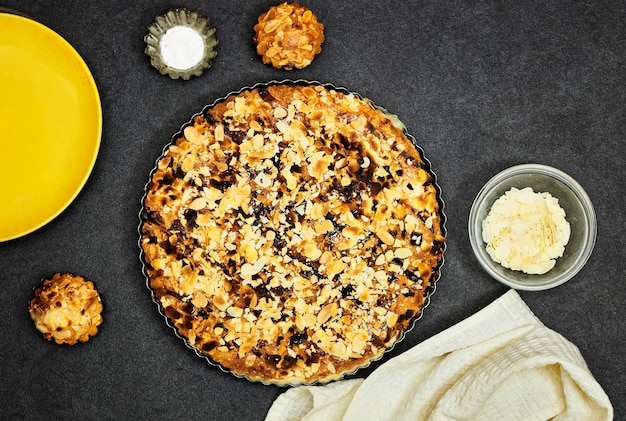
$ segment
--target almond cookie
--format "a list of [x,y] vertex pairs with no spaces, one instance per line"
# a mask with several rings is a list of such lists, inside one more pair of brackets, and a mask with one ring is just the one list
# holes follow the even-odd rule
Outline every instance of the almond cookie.
[[53,340],[58,344],[64,344],[75,345],[78,341],[87,342],[90,336],[97,334],[99,325],[104,321],[102,316],[103,306],[100,296],[93,283],[80,276],[67,273],[62,274],[57,273],[50,279],[44,280],[42,286],[35,289],[34,296],[30,302],[29,313],[37,329],[42,332],[47,340]]
[[316,15],[309,9],[296,3],[283,3],[277,6],[273,6],[266,12],[260,15],[257,23],[254,27],[255,32],[254,41],[258,54],[262,56],[263,63],[287,70],[300,69],[309,65],[317,54],[321,52],[321,45],[324,40],[324,25],[318,21]]
[[437,184],[430,167],[394,117],[353,94],[316,84],[277,84],[248,89],[231,96],[195,116],[165,150],[147,184],[140,230],[145,273],[156,304],[180,336],[200,355],[238,375],[267,383],[294,384],[331,381],[368,364],[396,343],[418,317],[439,274],[445,238]]

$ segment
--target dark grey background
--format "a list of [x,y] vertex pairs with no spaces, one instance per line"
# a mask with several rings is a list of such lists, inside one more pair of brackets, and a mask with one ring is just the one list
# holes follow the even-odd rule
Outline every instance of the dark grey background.
[[[466,230],[470,204],[482,185],[498,171],[515,164],[533,162],[554,166],[570,174],[589,192],[598,216],[598,240],[590,261],[572,281],[553,290],[520,294],[538,317],[579,347],[590,368],[611,399],[618,419],[626,417],[625,307],[626,193],[626,96],[626,2],[620,1],[381,1],[306,1],[326,27],[323,51],[308,68],[286,72],[262,64],[251,42],[256,17],[277,1],[251,1],[27,1],[4,1],[2,6],[19,9],[57,32],[73,45],[91,69],[102,99],[104,127],[100,154],[88,183],[70,207],[47,226],[25,237],[0,244],[0,419],[171,419],[260,420],[283,389],[251,383],[220,371],[196,356],[168,328],[149,297],[138,256],[137,225],[143,187],[160,151],[182,124],[216,98],[245,86],[274,79],[303,78],[331,83],[358,92],[399,116],[421,145],[438,176],[446,205],[448,240],[443,273],[429,307],[413,331],[383,361],[398,354],[478,311],[508,289],[485,275],[472,253]],[[28,316],[27,303],[38,280],[59,271],[73,271],[94,280],[106,299],[105,321],[99,334],[86,344],[66,348],[43,340]],[[215,24],[220,42],[213,68],[191,81],[172,80],[153,69],[143,52],[146,29],[155,16],[180,5],[198,9]]]

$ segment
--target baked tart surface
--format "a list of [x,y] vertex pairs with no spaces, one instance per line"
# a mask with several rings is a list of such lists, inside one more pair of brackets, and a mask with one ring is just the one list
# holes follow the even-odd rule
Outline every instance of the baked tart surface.
[[378,358],[398,341],[418,318],[439,275],[445,244],[444,221],[438,186],[429,165],[397,120],[359,96],[327,86],[302,82],[261,85],[234,93],[194,116],[163,151],[146,187],[140,226],[140,244],[145,273],[155,302],[177,334],[197,353],[234,374],[265,383],[292,384],[323,382],[337,379]]

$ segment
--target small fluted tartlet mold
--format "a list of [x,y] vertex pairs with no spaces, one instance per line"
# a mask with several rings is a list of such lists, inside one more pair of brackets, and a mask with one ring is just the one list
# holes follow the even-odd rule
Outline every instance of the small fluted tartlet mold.
[[[216,48],[219,42],[215,35],[217,30],[210,22],[209,18],[194,10],[189,10],[182,7],[168,10],[165,14],[156,17],[154,22],[147,27],[149,32],[144,38],[146,45],[145,54],[149,56],[151,64],[162,74],[174,79],[188,80],[193,76],[200,76],[204,70],[209,68],[217,54]],[[180,45],[173,45],[177,40],[186,41]]]

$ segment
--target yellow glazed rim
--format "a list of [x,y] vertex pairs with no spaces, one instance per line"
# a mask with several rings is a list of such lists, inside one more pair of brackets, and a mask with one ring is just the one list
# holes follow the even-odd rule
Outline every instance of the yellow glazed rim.
[[29,18],[8,13],[0,13],[0,105],[0,154],[2,173],[3,199],[0,203],[0,242],[11,240],[28,234],[44,226],[65,210],[83,188],[94,166],[100,146],[102,131],[102,112],[100,98],[93,76],[82,58],[66,40],[49,28]]

